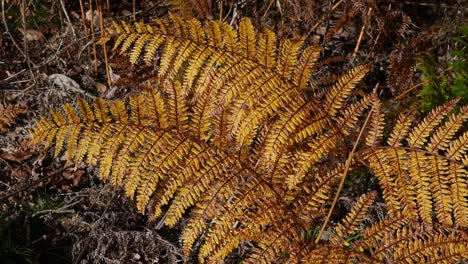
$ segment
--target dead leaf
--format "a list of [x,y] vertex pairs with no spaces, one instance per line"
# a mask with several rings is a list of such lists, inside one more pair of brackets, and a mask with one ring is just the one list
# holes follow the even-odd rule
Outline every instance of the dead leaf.
[[32,153],[24,151],[17,151],[19,152],[7,153],[2,155],[1,158],[10,161],[12,161],[20,163],[25,160],[26,160],[32,156]]
[[19,28],[18,30],[23,34],[24,40],[28,42],[39,41],[43,40],[44,36],[43,33],[37,30],[29,29],[23,29]]
[[80,183],[82,177],[85,173],[85,170],[81,169],[79,169],[75,171],[72,169],[71,169],[63,172],[63,176],[68,180],[72,180],[73,184],[71,185],[76,186]]
[[27,112],[27,110],[24,106],[24,105],[19,103],[14,105],[12,104],[8,104],[4,107],[0,102],[0,132],[10,126],[14,124],[17,116],[26,112]]
[[29,143],[30,139],[27,139],[22,142],[20,146],[16,148],[12,146],[0,149],[2,153],[0,157],[5,160],[15,162],[21,164],[26,160],[33,156],[37,151],[38,146],[31,146]]
[[106,85],[99,83],[97,85],[97,90],[100,91],[98,92],[102,94],[106,92],[107,88]]
[[17,179],[24,179],[28,176],[31,175],[31,168],[26,164],[25,164],[21,166],[17,166],[11,169],[10,176]]
[[75,174],[75,178],[73,180],[73,186],[77,186],[80,182],[82,177],[85,173],[85,171],[83,170],[78,170]]

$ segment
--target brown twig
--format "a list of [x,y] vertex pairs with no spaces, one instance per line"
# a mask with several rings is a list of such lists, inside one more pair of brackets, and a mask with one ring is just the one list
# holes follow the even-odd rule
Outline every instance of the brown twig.
[[366,17],[364,21],[364,23],[361,29],[361,30],[356,46],[353,53],[353,57],[355,57],[359,49],[363,36],[365,29],[370,20],[370,16],[372,11],[372,7],[371,6],[368,10]]
[[22,55],[25,59],[26,60],[28,61],[29,59],[28,57],[19,46],[13,37],[9,30],[8,24],[7,24],[5,16],[5,9],[4,4],[5,0],[2,0],[2,5],[1,3],[2,9],[2,19],[5,29],[5,33],[9,36],[11,41],[15,47]]
[[264,13],[262,17],[262,18],[266,17],[266,16],[270,9],[273,4],[274,0],[270,0],[270,1],[267,8]]
[[63,4],[63,0],[60,0],[60,3],[66,19],[73,34],[76,40],[77,36],[75,30],[69,16],[64,3]]
[[93,0],[91,0],[89,1],[90,5],[90,14],[91,14],[90,18],[91,26],[90,24],[92,39],[94,60],[94,64],[95,72],[97,72],[98,68],[97,60],[96,45],[95,40],[94,21],[94,13],[93,4]]
[[421,86],[423,86],[429,83],[429,82],[430,81],[427,80],[423,81],[415,85],[414,85],[410,88],[405,91],[395,98],[394,100],[399,100],[407,94],[417,88]]
[[107,16],[111,15],[110,14],[110,4],[109,0],[106,0],[106,6]]
[[133,0],[133,20],[136,21],[136,2],[137,1]]
[[327,18],[332,14],[333,14],[333,11],[345,0],[339,0],[338,2],[333,5],[331,9],[318,20],[316,24],[312,27],[311,32],[314,32],[319,25]]
[[[112,86],[112,83],[109,65],[108,60],[107,52],[107,48],[106,45],[102,45],[103,49],[105,66],[106,73],[107,77],[107,81],[109,86],[109,90]],[[100,29],[102,34],[106,34],[104,28],[104,24],[102,12],[102,5],[99,1],[98,6],[99,21]]]
[[[329,210],[328,209],[328,214],[325,220],[315,241],[315,245],[316,244],[320,241],[324,231],[327,226],[338,200],[342,189],[343,189],[344,183],[352,161],[354,157],[353,157],[359,143],[363,134],[365,129],[374,109],[374,105],[373,105],[369,112],[363,125],[362,126],[357,139],[356,140],[350,153],[349,154],[347,159],[345,163],[345,169],[342,176],[341,175],[341,180],[337,190],[332,204]],[[374,91],[376,91],[379,85],[378,82],[374,89]]]
[[[37,83],[36,81],[36,77],[32,69],[32,65],[31,61],[29,57],[29,51],[28,42],[25,37],[23,42],[26,58],[27,65],[31,75],[33,81],[33,85]],[[26,32],[26,14],[25,16],[26,10],[25,1],[22,1],[21,4],[21,13],[22,25],[25,32]]]
[[[85,35],[86,43],[89,42],[89,38],[87,25],[86,20],[86,13],[85,15],[83,0],[79,0],[81,13],[82,19],[82,23]],[[86,49],[87,51],[88,59],[91,60],[90,50],[88,46]]]
[[222,21],[223,19],[222,20],[223,10],[223,0],[219,0],[219,10],[220,8],[219,13],[219,20]]
[[71,167],[72,166],[66,166],[51,173],[39,179],[20,188],[1,197],[0,196],[0,201],[3,201],[24,191],[34,186],[36,186],[40,183],[44,181],[61,173],[67,169]]

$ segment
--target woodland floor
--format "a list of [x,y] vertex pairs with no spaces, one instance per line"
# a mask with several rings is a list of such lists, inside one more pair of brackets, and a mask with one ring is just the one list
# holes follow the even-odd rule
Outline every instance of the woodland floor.
[[[87,44],[81,21],[81,13],[78,1],[3,1],[0,34],[0,263],[176,263],[182,260],[177,228],[156,230],[155,223],[148,224],[145,217],[135,213],[134,205],[122,193],[99,181],[93,167],[69,166],[60,158],[54,159],[50,153],[28,145],[29,132],[38,116],[49,113],[66,102],[74,102],[77,97],[103,97],[109,99],[120,98],[129,92],[129,87],[107,88],[106,74],[103,65],[102,50],[98,49],[98,67],[96,72],[92,57],[92,44]],[[429,52],[441,61],[445,61],[452,46],[451,39],[459,34],[460,27],[466,24],[464,1],[429,1],[423,2],[379,1],[379,11],[367,19],[365,10],[346,21],[343,17],[344,8],[340,8],[311,31],[315,24],[330,8],[330,1],[287,1],[281,8],[274,5],[265,13],[269,1],[238,1],[236,17],[251,16],[255,24],[271,28],[281,36],[306,35],[308,42],[321,45],[323,61],[316,74],[317,87],[333,83],[335,74],[353,65],[371,64],[371,70],[362,86],[363,90],[370,91],[379,83],[379,91],[390,117],[400,109],[418,109],[418,88],[407,91],[422,81],[415,67],[425,52]],[[358,194],[376,189],[377,184],[367,171],[349,176],[339,207],[350,206]],[[130,20],[132,15],[132,1],[111,1],[111,12],[105,15],[107,25],[109,17]],[[146,19],[166,13],[169,6],[155,1],[144,1],[144,10],[136,14]],[[357,52],[353,55],[365,20],[368,20]],[[225,12],[232,11],[234,1],[226,1]],[[345,26],[335,32],[331,29],[341,21]],[[383,203],[377,203],[374,212],[377,218]],[[243,253],[239,251],[232,260],[235,264]],[[227,18],[228,23],[232,18],[232,13]]]

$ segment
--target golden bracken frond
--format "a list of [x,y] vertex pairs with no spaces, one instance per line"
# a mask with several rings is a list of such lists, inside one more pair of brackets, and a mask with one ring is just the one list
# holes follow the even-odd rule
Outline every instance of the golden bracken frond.
[[[202,22],[185,14],[171,14],[149,23],[114,22],[101,44],[114,41],[114,49],[129,56],[131,64],[138,64],[140,59],[149,64],[156,64],[157,72],[146,82],[147,92],[130,96],[126,101],[109,102],[99,99],[89,102],[79,99],[76,108],[66,103],[61,111],[54,111],[49,119],[42,116],[31,133],[34,145],[44,141],[47,147],[55,143],[55,156],[60,156],[64,148],[67,162],[78,164],[82,162],[99,166],[99,176],[122,188],[127,196],[135,200],[137,210],[171,228],[189,213],[181,238],[184,255],[190,257],[193,249],[197,253],[199,262],[219,263],[241,245],[251,241],[247,263],[297,262],[376,262],[385,260],[400,261],[445,260],[460,259],[466,255],[465,233],[458,231],[459,238],[448,232],[447,226],[467,228],[468,222],[466,155],[468,135],[459,131],[466,120],[467,107],[462,107],[459,114],[449,114],[457,102],[453,101],[436,109],[417,126],[410,130],[412,116],[402,115],[387,141],[389,146],[380,146],[385,135],[383,109],[375,93],[351,95],[368,70],[367,66],[357,66],[338,79],[333,87],[312,95],[308,88],[320,48],[306,45],[303,37],[281,40],[270,30],[257,31],[249,18],[242,18],[236,29],[221,21]],[[333,236],[316,238],[331,205],[341,178],[360,164],[367,164],[378,177],[389,219],[361,230],[361,225],[377,194],[371,193],[363,196],[344,219],[326,226]],[[358,156],[347,157],[363,115],[373,105],[371,124],[365,146],[359,145]],[[395,246],[395,250],[384,243],[385,238]],[[438,250],[446,255],[436,256]]]
[[[388,141],[391,146],[375,147],[363,150],[363,155],[378,178],[383,189],[383,194],[390,214],[394,216],[403,215],[415,219],[419,219],[427,223],[438,222],[450,226],[468,227],[468,203],[467,199],[468,189],[468,179],[466,166],[460,159],[461,155],[455,154],[464,152],[463,142],[466,133],[459,135],[457,133],[467,119],[467,106],[461,107],[459,114],[449,114],[458,100],[453,100],[435,109],[414,128],[409,131],[410,118],[401,115]],[[448,119],[443,123],[443,117],[449,115]],[[407,138],[408,146],[402,145]]]

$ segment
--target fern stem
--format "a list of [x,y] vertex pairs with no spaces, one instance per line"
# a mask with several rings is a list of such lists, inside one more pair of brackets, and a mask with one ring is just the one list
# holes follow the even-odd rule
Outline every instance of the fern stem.
[[[104,57],[106,75],[107,77],[108,89],[111,89],[112,87],[112,81],[111,77],[109,63],[108,64],[107,46],[102,44]],[[103,16],[102,5],[101,1],[98,1],[98,9],[99,23],[100,29],[104,37],[106,34],[106,32],[104,26]]]
[[[344,185],[345,180],[355,152],[358,144],[359,143],[362,136],[365,128],[374,110],[374,104],[371,108],[362,127],[360,131],[357,139],[353,146],[352,150],[349,154],[345,164],[345,169],[341,178],[341,180],[337,190],[332,204],[330,210],[329,208],[328,214],[325,220],[315,241],[316,245],[320,240],[327,225],[330,219],[332,213],[337,203],[339,196]],[[378,83],[374,89],[375,90],[376,90],[379,84]]]
[[353,53],[353,59],[356,56],[358,51],[363,37],[364,31],[366,29],[367,23],[370,19],[370,16],[372,11],[372,7],[371,6],[368,10],[366,18],[362,27],[361,30],[356,46]]
[[310,31],[310,32],[314,32],[319,25],[327,18],[333,14],[333,11],[345,0],[339,0],[338,2],[333,5],[329,12],[325,13],[317,22],[312,28]]
[[429,83],[429,82],[430,81],[427,80],[423,81],[415,85],[414,85],[409,89],[405,91],[395,98],[395,100],[399,100],[404,96],[413,90],[421,86],[423,86]]

